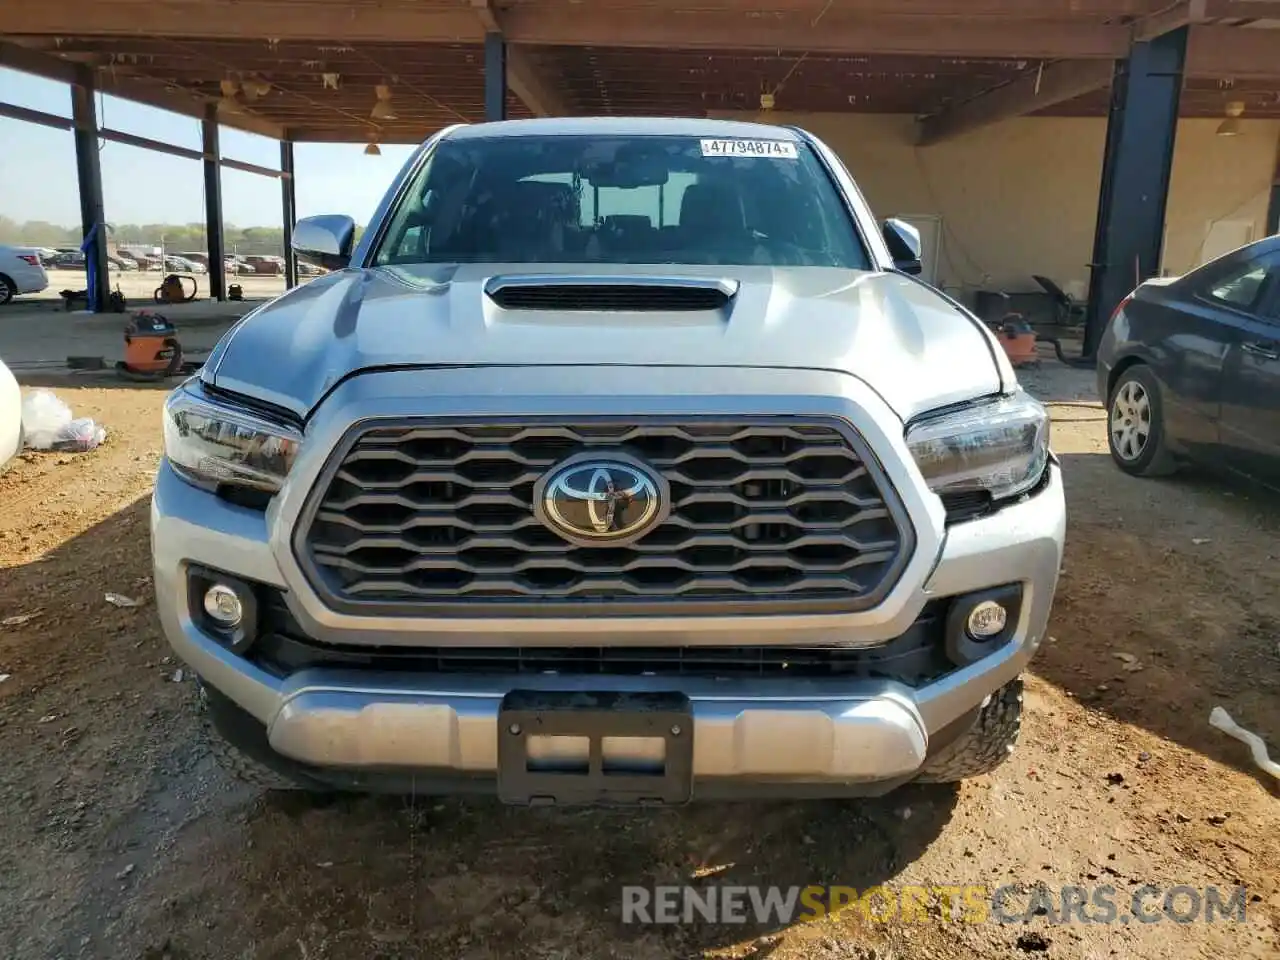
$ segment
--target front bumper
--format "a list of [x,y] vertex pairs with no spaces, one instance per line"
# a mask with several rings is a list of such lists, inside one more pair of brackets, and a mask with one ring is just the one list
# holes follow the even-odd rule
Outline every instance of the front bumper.
[[[565,618],[443,623],[338,616],[317,602],[288,552],[295,506],[306,490],[282,493],[265,513],[235,506],[188,485],[162,464],[152,505],[153,552],[161,621],[176,652],[212,687],[261,725],[271,751],[306,768],[364,776],[384,772],[492,780],[498,767],[499,712],[511,690],[680,693],[688,697],[693,723],[693,776],[699,794],[714,793],[715,785],[842,787],[860,784],[890,786],[910,778],[986,699],[1021,673],[1043,638],[1057,581],[1065,529],[1064,497],[1057,465],[1037,494],[986,517],[946,527],[940,503],[924,487],[901,442],[901,424],[853,380],[850,408],[861,412],[854,424],[882,458],[917,527],[917,550],[896,588],[875,610],[851,614],[730,617]],[[876,646],[904,633],[929,601],[1011,583],[1022,587],[1020,615],[1011,640],[982,659],[919,687],[877,679],[717,679],[681,676],[438,674],[312,668],[281,677],[261,669],[201,629],[190,614],[186,571],[192,563],[280,589],[299,624],[319,643],[389,646],[686,645],[715,644]],[[313,450],[353,422],[337,402],[330,421],[308,427]],[[312,465],[300,460],[291,482],[304,488]],[[684,398],[705,409],[707,397]]]

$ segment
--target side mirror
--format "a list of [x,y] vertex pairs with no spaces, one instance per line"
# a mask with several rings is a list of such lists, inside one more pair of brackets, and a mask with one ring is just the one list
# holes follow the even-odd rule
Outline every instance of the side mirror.
[[906,274],[919,275],[923,269],[921,258],[922,254],[922,245],[919,232],[916,228],[902,220],[892,218],[885,221],[882,226],[883,237],[894,260],[894,267]]
[[320,215],[301,219],[295,225],[292,237],[292,250],[300,260],[331,270],[343,269],[350,264],[355,231],[355,224],[352,218],[344,215]]

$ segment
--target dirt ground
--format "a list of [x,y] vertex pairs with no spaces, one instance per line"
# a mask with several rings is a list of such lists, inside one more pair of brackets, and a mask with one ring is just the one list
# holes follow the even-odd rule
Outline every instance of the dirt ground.
[[[1251,765],[1245,747],[1207,726],[1210,709],[1220,703],[1280,754],[1280,569],[1275,556],[1280,500],[1196,475],[1160,482],[1128,480],[1106,458],[1102,410],[1084,401],[1055,404],[1055,445],[1064,460],[1071,514],[1068,551],[1051,633],[1028,682],[1027,718],[1019,751],[996,774],[953,788],[912,788],[873,802],[707,805],[643,814],[514,810],[486,800],[267,797],[230,783],[212,763],[204,745],[191,676],[172,660],[156,621],[149,577],[147,496],[160,451],[160,390],[66,387],[58,391],[79,414],[101,419],[112,433],[106,446],[90,454],[27,454],[0,481],[0,676],[0,792],[0,956],[8,958],[526,958],[829,957],[888,960],[965,957],[1275,958],[1280,945],[1280,788]],[[1115,886],[1121,903],[1144,884],[1248,888],[1246,923],[1056,924],[1050,914],[1019,924],[947,922],[935,909],[927,923],[883,922],[857,914],[784,928],[724,925],[625,926],[620,917],[621,885],[680,884],[709,876],[721,884],[984,885]],[[120,609],[103,601],[107,591],[139,598],[142,606]]]

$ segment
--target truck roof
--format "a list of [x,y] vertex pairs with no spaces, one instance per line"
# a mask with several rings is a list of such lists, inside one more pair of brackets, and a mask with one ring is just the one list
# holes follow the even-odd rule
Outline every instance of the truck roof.
[[705,138],[734,138],[797,141],[801,139],[794,129],[774,125],[732,120],[700,118],[630,117],[559,117],[515,120],[457,126],[446,134],[447,139],[462,139],[527,136],[583,135],[612,136],[681,136]]

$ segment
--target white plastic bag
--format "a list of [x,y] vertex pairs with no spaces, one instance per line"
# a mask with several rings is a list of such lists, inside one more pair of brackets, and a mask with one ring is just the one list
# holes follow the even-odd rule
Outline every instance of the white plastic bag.
[[33,450],[57,450],[86,451],[93,450],[105,440],[107,431],[90,418],[74,419],[70,407],[49,391],[38,391],[25,398],[22,409],[22,420],[26,445]]
[[79,451],[83,452],[93,450],[105,440],[106,436],[105,428],[98,426],[92,418],[76,418],[63,427],[54,441],[54,449]]
[[35,450],[52,450],[60,432],[71,423],[73,416],[70,407],[49,391],[42,390],[28,395],[24,400],[22,407],[22,422],[26,445]]

